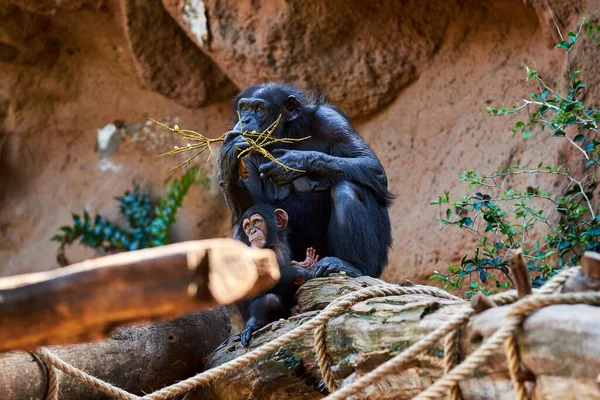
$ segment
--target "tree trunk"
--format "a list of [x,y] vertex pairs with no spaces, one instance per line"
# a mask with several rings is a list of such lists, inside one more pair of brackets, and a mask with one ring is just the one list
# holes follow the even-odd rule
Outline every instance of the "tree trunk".
[[[215,348],[229,336],[230,332],[229,318],[223,306],[215,309],[198,312],[167,322],[120,328],[107,340],[76,345],[48,347],[50,351],[68,363],[98,378],[138,395],[151,392],[194,375],[203,369],[206,359]],[[47,388],[47,374],[43,365],[30,353],[19,351],[0,354],[0,397],[4,399],[20,400],[43,399]],[[58,371],[60,400],[101,399],[109,399],[109,397]]]
[[[344,313],[330,320],[327,326],[327,346],[334,376],[339,387],[346,385],[419,340],[469,306],[466,301],[454,301],[423,295],[404,295],[372,299],[356,304]],[[529,384],[537,399],[600,399],[600,391],[595,380],[600,370],[600,308],[584,305],[556,305],[539,310],[526,319],[519,340],[520,353],[525,366],[536,379],[537,385]],[[307,335],[278,351],[211,384],[189,393],[185,399],[316,399],[324,397],[324,389],[314,351],[313,335]],[[232,336],[215,351],[207,363],[207,368],[215,367],[248,352],[298,326],[335,298],[346,293],[384,282],[368,277],[357,278],[331,277],[311,280],[300,289],[297,297],[303,313],[286,321],[274,322],[255,334],[248,349],[241,347],[238,336]],[[443,343],[440,342],[418,357],[403,370],[382,380],[378,385],[366,389],[362,396],[369,399],[410,399],[441,377],[443,369]],[[465,399],[515,399],[502,348],[480,368],[474,377],[465,380],[459,385]],[[496,307],[474,316],[463,332],[462,348],[469,353],[500,326],[508,307]],[[404,304],[422,302],[422,306],[408,310],[399,310]]]

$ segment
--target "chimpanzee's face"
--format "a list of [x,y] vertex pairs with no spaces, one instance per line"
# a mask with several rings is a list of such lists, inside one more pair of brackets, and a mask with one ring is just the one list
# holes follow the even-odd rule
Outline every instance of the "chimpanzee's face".
[[241,225],[238,225],[243,231],[246,237],[241,239],[252,247],[263,248],[271,248],[274,246],[287,245],[281,241],[284,240],[280,235],[287,226],[289,217],[283,209],[276,209],[269,205],[259,204],[251,207],[241,216]]
[[[278,116],[276,114],[273,118],[273,107],[266,101],[259,98],[252,97],[250,98],[241,98],[238,103],[238,110],[240,117],[240,121],[236,127],[236,129],[243,129],[244,132],[254,131],[258,132],[262,132],[272,124]],[[239,126],[241,121],[241,127]]]
[[242,227],[252,247],[263,248],[267,245],[267,224],[263,217],[259,214],[254,214],[249,218],[244,219]]
[[282,118],[281,122],[274,133],[275,137],[281,137],[281,134],[285,129],[286,122],[295,120],[302,112],[302,106],[300,102],[291,92],[284,90],[277,86],[267,85],[258,85],[247,89],[241,93],[235,105],[235,112],[239,114],[240,119],[233,130],[248,132],[255,131],[260,133],[263,132],[281,116]]

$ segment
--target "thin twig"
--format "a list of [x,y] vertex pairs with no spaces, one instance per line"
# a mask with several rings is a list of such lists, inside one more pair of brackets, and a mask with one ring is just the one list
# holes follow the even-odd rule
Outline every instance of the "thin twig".
[[[240,123],[240,129],[245,140],[250,146],[239,153],[237,158],[241,158],[251,152],[256,152],[288,171],[305,172],[305,171],[289,167],[284,164],[272,155],[266,148],[266,147],[276,143],[282,143],[289,144],[309,139],[310,136],[299,138],[275,138],[272,136],[281,121],[281,113],[277,119],[262,132],[250,131],[244,131],[240,116],[238,111],[238,116]],[[212,157],[213,152],[211,144],[224,141],[227,133],[223,134],[217,138],[211,139],[195,131],[180,129],[177,124],[172,128],[149,117],[149,119],[161,127],[176,133],[183,139],[189,142],[197,142],[194,144],[189,143],[184,147],[175,146],[173,150],[161,154],[160,157],[167,155],[174,155],[194,150],[199,150],[190,158],[169,170],[170,171],[189,164],[192,160],[204,152],[208,150],[209,154],[207,161]]]

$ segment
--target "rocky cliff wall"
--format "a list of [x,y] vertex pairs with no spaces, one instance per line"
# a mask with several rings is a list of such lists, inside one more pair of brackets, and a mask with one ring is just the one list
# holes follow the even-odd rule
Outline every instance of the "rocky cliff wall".
[[[535,138],[535,146],[507,132],[515,119],[487,117],[485,106],[510,104],[525,94],[523,62],[535,61],[549,83],[562,84],[567,68],[560,52],[552,49],[556,34],[543,2],[509,0],[473,2],[372,1],[162,0],[43,0],[5,0],[0,7],[0,275],[52,269],[57,245],[49,240],[59,226],[69,222],[71,212],[88,211],[116,219],[117,211],[113,198],[137,183],[159,195],[174,174],[167,171],[177,160],[156,158],[158,154],[179,143],[173,135],[145,122],[149,116],[216,137],[228,129],[230,98],[242,87],[266,80],[292,81],[307,89],[324,89],[332,101],[351,115],[358,131],[381,158],[390,179],[390,188],[397,196],[391,211],[394,247],[384,279],[397,282],[405,278],[421,282],[434,270],[459,260],[471,244],[469,237],[436,224],[437,209],[427,203],[447,189],[458,196],[457,175],[465,169],[489,171],[502,164],[534,162],[565,152],[560,141]],[[215,182],[210,189],[193,187],[174,231],[174,240],[228,236],[228,213]],[[600,12],[600,1],[551,1],[560,26],[571,30],[586,11]],[[577,50],[577,66],[592,85],[600,80],[599,53],[586,44]],[[102,158],[95,149],[98,130],[112,123],[120,130],[120,143],[115,152]],[[199,161],[211,178],[215,176],[214,162]],[[76,249],[74,258],[87,255]],[[599,98],[593,88],[588,97]]]

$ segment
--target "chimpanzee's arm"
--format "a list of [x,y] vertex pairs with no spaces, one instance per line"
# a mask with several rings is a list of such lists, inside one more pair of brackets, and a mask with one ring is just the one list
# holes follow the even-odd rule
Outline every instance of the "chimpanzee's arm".
[[[328,154],[314,151],[305,152],[298,157],[304,157],[307,163],[306,172],[313,174],[318,175],[335,183],[345,180],[354,182],[362,186],[368,187],[376,193],[378,198],[387,197],[388,193],[387,177],[382,165],[374,154],[370,149],[361,149],[360,143],[354,143],[350,145],[342,145],[342,152],[350,155],[338,156]],[[349,150],[347,153],[343,150]]]
[[[334,147],[334,151],[341,153],[343,155],[332,155],[316,151],[280,150],[273,151],[280,162],[289,167],[305,171],[309,174],[320,177],[315,181],[316,186],[330,187],[342,181],[350,181],[362,186],[370,188],[376,195],[378,199],[385,199],[389,196],[388,192],[387,177],[381,163],[370,149],[357,136],[357,139],[352,138],[350,144],[340,144]],[[259,170],[263,179],[270,179],[274,182],[283,185],[295,180],[302,175],[292,170],[286,170],[272,161],[261,165]]]
[[219,151],[218,158],[218,167],[219,171],[218,175],[219,183],[222,189],[226,203],[231,212],[234,223],[238,220],[245,210],[253,204],[251,196],[249,192],[246,188],[240,176],[240,161],[238,158],[239,151],[248,145],[243,139],[242,133],[237,131],[230,131],[225,138],[224,142]]
[[285,184],[307,174],[318,177],[330,185],[334,185],[338,182],[346,180],[354,182],[364,187],[370,187],[380,200],[389,197],[387,177],[380,161],[364,141],[358,136],[345,116],[332,107],[324,106],[315,113],[314,140],[319,140],[328,145],[328,152],[316,151],[285,150],[279,149],[272,152],[282,164],[292,168],[305,171],[304,173],[299,173],[292,170],[286,170],[273,162],[264,163],[259,169],[263,178],[269,178],[279,184]]
[[289,311],[284,308],[281,298],[275,294],[270,293],[258,297],[250,301],[250,303],[244,303],[244,309],[240,306],[240,311],[245,321],[245,326],[240,336],[242,345],[247,347],[254,332],[271,322],[281,318],[287,317]]

